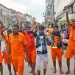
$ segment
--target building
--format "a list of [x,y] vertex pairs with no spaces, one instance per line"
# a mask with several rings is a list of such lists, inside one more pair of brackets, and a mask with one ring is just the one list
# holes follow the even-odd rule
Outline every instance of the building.
[[[75,11],[75,5],[74,0],[54,0],[54,9],[56,13],[55,15],[55,19],[59,22],[58,23],[62,29],[64,29],[65,26],[67,25],[66,18],[64,10],[64,7],[70,5],[69,16],[70,21],[73,19],[75,19],[75,13],[74,15]],[[63,27],[63,28],[62,28],[62,27]]]
[[1,4],[0,5],[0,20],[2,20],[3,24],[6,25],[12,25],[18,23],[16,24],[20,24],[21,17],[23,20],[24,18],[24,23],[28,25],[31,25],[32,17],[31,15],[21,13],[21,12],[11,9],[8,8]]
[[13,24],[18,23],[16,24],[20,24],[21,17],[22,18],[24,18],[24,15],[20,12],[14,11],[16,12],[12,12],[12,20]]
[[65,6],[70,5],[71,5],[70,8],[69,14],[72,14],[73,12],[73,4],[74,0],[55,0],[54,3],[54,9],[56,13],[56,15],[55,16],[57,20],[62,18],[65,14],[65,12],[63,10]]
[[48,19],[50,19],[52,23],[54,20],[54,0],[46,0],[46,8],[45,17],[48,22]]
[[6,25],[12,25],[16,23],[20,24],[20,19],[25,17],[24,16],[21,12],[16,11],[12,9],[10,9],[1,4],[0,5],[0,20],[2,20],[3,24]]
[[75,0],[74,0],[73,9],[73,13],[75,13]]
[[12,24],[12,20],[11,16],[12,12],[11,9],[8,8],[1,4],[0,5],[0,18],[3,22],[4,25],[8,25]]
[[32,21],[32,16],[28,14],[24,14],[24,20],[25,24],[30,25],[31,25]]

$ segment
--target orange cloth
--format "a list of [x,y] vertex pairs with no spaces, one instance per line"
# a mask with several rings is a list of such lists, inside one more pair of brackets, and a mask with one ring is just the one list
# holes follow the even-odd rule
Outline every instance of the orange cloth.
[[70,34],[70,38],[71,36],[75,42],[75,35],[74,37],[75,33],[75,28],[74,28],[70,25],[68,29],[69,29]]
[[25,48],[24,50],[24,45],[27,45],[26,39],[24,35],[22,33],[18,33],[17,37],[15,38],[14,39],[13,33],[9,35],[9,42],[11,46],[11,53],[12,59],[12,63],[14,66],[16,70],[17,72],[18,70],[18,75],[23,75],[24,69],[24,63],[25,51],[24,52]]
[[68,58],[72,58],[74,54],[75,57],[75,47],[71,46],[68,46],[66,52],[65,57]]
[[[62,61],[62,52],[61,48],[52,48],[51,46],[51,49],[52,61],[56,61],[56,56],[58,59],[58,61]],[[54,36],[54,42],[56,45],[57,47],[58,37],[56,36]],[[61,35],[61,39],[62,41],[62,37]]]
[[68,45],[65,56],[67,58],[72,58],[73,54],[75,57],[75,47],[74,49],[75,45],[75,28],[73,28],[70,24],[69,28],[68,28],[70,33]]
[[28,61],[31,62],[36,63],[36,52],[35,41],[34,43],[35,39],[35,38],[33,34],[31,33],[27,34],[29,33],[23,31],[22,32],[26,37],[28,49]]
[[2,63],[3,59],[2,52],[1,51],[1,47],[0,50],[0,63]]
[[35,48],[35,41],[34,43],[35,39],[35,38],[33,34],[31,33],[28,34],[26,31],[26,35],[27,45],[29,49],[30,50],[34,50]]
[[28,61],[34,63],[36,63],[36,49],[32,51],[29,51],[28,54]]
[[[54,36],[54,42],[56,45],[57,46],[58,41],[58,37],[56,36]],[[60,38],[62,42],[63,37],[62,39],[62,36]]]
[[75,46],[75,28],[74,28],[71,26],[69,26],[69,30],[70,34],[69,39],[68,46]]
[[4,60],[5,64],[8,64],[6,65],[11,64],[11,53],[10,55],[10,59],[8,59],[8,36],[3,34],[2,37],[4,38],[6,47],[5,50],[6,53],[4,55]]
[[60,48],[51,48],[52,61],[56,61],[56,56],[58,59],[58,61],[62,61],[62,52]]
[[25,75],[23,74],[24,70],[24,57],[22,56],[18,56],[16,59],[12,59],[12,64],[14,65],[15,69],[18,73],[18,75]]
[[36,52],[35,41],[34,43],[35,38],[33,34],[31,33],[27,34],[29,33],[26,33],[27,44],[28,48],[28,61],[31,62],[36,63]]
[[24,49],[25,51],[24,46],[25,45],[27,45],[27,42],[25,37],[22,33],[18,33],[17,37],[15,38],[14,39],[13,33],[9,35],[9,42],[11,45],[11,51],[12,59],[16,59],[16,57],[20,56],[24,56],[25,54]]

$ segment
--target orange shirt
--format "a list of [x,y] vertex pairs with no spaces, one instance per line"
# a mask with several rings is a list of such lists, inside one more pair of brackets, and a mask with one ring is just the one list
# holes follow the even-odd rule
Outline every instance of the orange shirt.
[[34,42],[35,38],[33,34],[31,33],[27,34],[29,33],[26,33],[27,45],[29,48],[33,49],[35,47],[35,43]]
[[[58,36],[54,36],[54,42],[57,46],[58,40]],[[60,38],[62,42],[62,35]]]
[[[54,36],[54,42],[57,47],[58,40],[58,36]],[[63,37],[62,39],[62,36],[60,38],[62,42]],[[51,48],[52,50],[52,45]]]
[[75,46],[75,28],[73,28],[70,24],[68,28],[70,34],[69,37],[68,47],[69,46]]
[[0,49],[0,63],[2,63],[3,55],[2,57],[1,47]]
[[12,59],[16,58],[15,59],[19,56],[24,56],[25,52],[24,51],[24,45],[28,44],[27,43],[25,36],[21,33],[18,33],[17,37],[15,39],[12,32],[9,36],[9,42],[11,46],[11,53]]
[[29,33],[23,31],[22,32],[25,36],[27,41],[27,45],[29,50],[34,50],[36,48],[35,45],[35,38],[33,34],[31,33],[27,34]]

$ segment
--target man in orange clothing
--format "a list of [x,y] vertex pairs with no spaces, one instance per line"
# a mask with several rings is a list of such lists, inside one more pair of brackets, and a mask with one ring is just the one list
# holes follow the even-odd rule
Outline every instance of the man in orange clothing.
[[[0,69],[1,75],[3,75],[3,67],[2,62],[3,58],[1,50],[1,38],[0,41]],[[0,34],[1,34],[3,26],[3,23],[0,19]]]
[[[68,7],[70,6],[66,6],[64,9],[66,13],[66,17],[68,25],[69,31],[70,36],[69,34],[69,40],[68,45],[65,56],[67,59],[67,65],[68,71],[64,74],[69,74],[70,72],[70,58],[72,58],[74,54],[75,57],[75,20],[72,20],[72,24],[71,25],[69,20],[68,13],[70,8]],[[74,70],[74,75],[75,73],[75,68]]]
[[56,73],[56,56],[58,59],[59,63],[60,73],[63,74],[62,67],[62,56],[63,52],[62,47],[63,46],[62,43],[62,38],[59,31],[58,30],[58,26],[56,24],[53,29],[53,31],[51,37],[51,52],[52,58],[54,69],[53,73]]
[[5,43],[6,47],[4,51],[3,50],[3,55],[5,64],[7,64],[9,72],[9,75],[12,75],[11,70],[11,59],[8,59],[8,42],[7,44],[9,34],[13,31],[7,31],[8,36],[4,35],[3,32],[1,34],[4,39],[5,39]]
[[1,50],[1,39],[0,42],[0,69],[1,75],[3,75],[3,67],[2,62],[3,58]]
[[[4,61],[7,66],[9,71],[9,75],[12,75],[11,70],[11,56],[10,54],[10,59],[8,59],[8,40],[9,36],[12,32],[12,30],[10,29],[7,30],[7,35],[3,34],[3,32],[8,28],[3,29],[3,30],[1,34],[5,41],[5,46],[6,44],[5,50],[3,52]],[[16,75],[16,72],[14,68],[14,75]]]
[[[17,25],[13,25],[12,28],[12,32],[9,36],[9,54],[10,54],[11,51],[12,63],[18,73],[18,75],[24,75],[24,60],[26,55],[26,60],[28,60],[28,56],[27,43],[26,38],[22,33],[18,32],[19,28],[20,27],[16,24]],[[25,55],[25,53],[26,53],[26,54]],[[9,56],[10,56],[11,55],[9,55]]]
[[28,50],[28,61],[30,66],[32,70],[29,72],[34,74],[32,75],[36,75],[35,71],[36,61],[36,52],[35,41],[36,33],[35,33],[32,31],[33,29],[37,27],[38,26],[34,26],[34,28],[32,29],[30,28],[32,27],[28,26],[26,28],[26,32],[25,32],[21,29],[22,27],[22,23],[21,21],[20,28],[22,32],[26,37]]
[[0,19],[0,35],[3,27],[3,23]]

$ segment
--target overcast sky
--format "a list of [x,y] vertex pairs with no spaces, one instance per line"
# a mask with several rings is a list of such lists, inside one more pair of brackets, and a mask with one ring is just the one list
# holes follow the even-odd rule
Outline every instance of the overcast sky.
[[45,11],[45,0],[0,0],[0,3],[6,6],[6,7],[14,9],[23,13],[27,13],[35,17],[36,17],[36,18],[38,22],[42,22],[44,20],[43,15],[43,14]]

